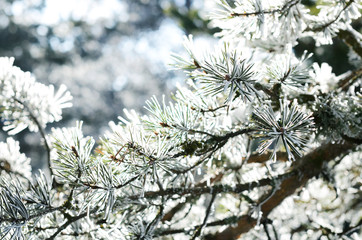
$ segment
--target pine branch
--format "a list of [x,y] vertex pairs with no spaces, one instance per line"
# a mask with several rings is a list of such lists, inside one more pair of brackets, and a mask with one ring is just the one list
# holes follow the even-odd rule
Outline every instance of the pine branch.
[[207,223],[211,210],[213,204],[216,197],[216,194],[214,193],[212,193],[212,197],[208,206],[206,210],[205,218],[204,218],[203,222],[197,229],[194,234],[192,238],[192,240],[196,239],[199,235],[200,236],[204,228],[206,227]]
[[339,233],[336,234],[336,235],[341,237],[345,235],[347,235],[353,232],[354,231],[355,231],[362,228],[362,219],[360,219],[358,223],[354,226],[348,228]]
[[[54,176],[52,168],[50,162],[50,149],[49,144],[46,138],[44,129],[43,128],[40,123],[36,117],[27,105],[22,101],[16,98],[14,98],[14,100],[23,106],[28,112],[30,116],[30,117],[37,126],[44,142],[45,150],[46,148],[47,160],[47,165],[50,172],[51,176]],[[56,183],[56,181],[54,178],[54,183]]]
[[362,67],[358,69],[357,69],[352,72],[347,76],[339,81],[337,85],[340,90],[345,92],[346,91],[347,91],[349,87],[355,83],[358,79],[362,77]]
[[[266,152],[268,153],[260,154],[255,154],[250,156],[246,163],[264,163],[270,160],[270,153]],[[277,155],[278,156],[277,159],[279,161],[284,161],[282,162],[288,161],[288,154],[285,152],[278,152]]]
[[[342,144],[336,144],[328,143],[316,149],[304,157],[294,164],[294,169],[292,172],[278,176],[274,179],[263,179],[259,181],[259,186],[271,185],[276,180],[282,181],[281,188],[272,196],[268,193],[259,199],[267,199],[261,207],[264,218],[287,197],[293,194],[295,190],[305,185],[307,181],[318,174],[322,169],[323,163],[332,160],[340,155],[349,151],[356,147],[356,145],[347,142]],[[240,217],[235,216],[221,220],[209,223],[206,225],[209,226],[228,225],[237,222],[237,227],[228,227],[225,231],[212,236],[207,236],[206,239],[236,239],[241,234],[247,232],[256,225],[257,221],[258,220],[251,218],[248,214]],[[165,194],[170,195],[176,194],[183,195],[192,193],[192,196],[197,196],[200,194],[212,192],[215,193],[220,193],[220,186],[206,187],[198,187],[191,189],[166,189],[164,193],[146,192],[144,196],[147,198],[150,197],[156,197],[160,194]],[[250,190],[257,186],[252,183],[246,184],[239,184],[235,186],[235,190],[238,189],[238,191],[230,191],[235,193],[240,191]],[[179,233],[185,233],[184,229],[172,229],[170,230],[161,231],[160,235],[167,235]],[[224,186],[224,192],[229,192],[228,190],[230,186]],[[198,225],[190,229],[197,229],[202,225]],[[137,196],[133,196],[131,198],[137,198]]]
[[[276,207],[286,198],[294,193],[298,189],[303,186],[312,178],[321,172],[323,163],[331,161],[340,155],[353,149],[357,146],[349,142],[347,142],[340,144],[336,144],[328,143],[321,146],[305,156],[294,164],[294,171],[299,172],[299,176],[296,174],[282,181],[280,188],[273,196],[262,205],[261,210],[263,213],[263,217],[266,218],[272,211]],[[257,224],[257,219],[252,219],[249,217],[245,216],[239,220],[236,226],[230,226],[224,230],[206,238],[208,240],[237,239],[242,234],[247,232]],[[263,199],[264,195],[260,198]]]
[[2,170],[8,173],[8,174],[12,174],[18,177],[22,178],[28,182],[29,183],[31,182],[30,179],[29,179],[21,173],[17,171],[10,169],[9,164],[7,161],[3,161],[2,160],[3,164],[0,164],[0,174]]
[[328,22],[316,27],[310,28],[309,27],[304,30],[304,32],[310,31],[315,32],[323,31],[325,29],[337,21],[338,21],[341,15],[355,0],[350,0],[337,15],[335,18]]
[[[282,181],[290,178],[298,174],[299,171],[293,169],[293,171],[276,176],[274,179],[266,178],[261,179],[257,181],[233,185],[235,186],[223,184],[211,186],[193,187],[188,188],[182,187],[168,188],[162,191],[150,191],[144,192],[143,197],[146,199],[155,199],[162,196],[171,196],[176,195],[181,196],[190,195],[199,196],[203,194],[212,193],[218,194],[219,193],[240,193],[247,190],[251,190],[258,187],[274,185],[272,184],[276,181]],[[132,200],[136,200],[140,198],[139,194],[123,197],[126,199]]]
[[[186,197],[185,201],[179,203],[166,213],[162,219],[162,222],[169,221],[173,218],[176,213],[183,209],[184,206],[189,202],[199,196],[196,196],[191,195]],[[225,174],[223,173],[225,172],[220,172],[220,173],[216,175],[207,181],[205,180],[197,184],[196,187],[203,187],[207,186],[208,183],[211,184],[215,183],[220,182]]]
[[343,30],[340,30],[337,35],[340,39],[341,39],[350,47],[362,58],[362,35],[350,26],[348,26],[347,29]]
[[50,213],[57,211],[61,211],[64,210],[64,207],[62,206],[58,207],[52,208],[48,208],[44,210],[38,212],[32,215],[30,215],[27,219],[23,219],[5,218],[1,218],[0,216],[0,223],[4,223],[8,222],[10,223],[15,222],[19,222],[28,221],[32,219],[38,218]]
[[[140,177],[140,175],[136,175],[125,182],[121,184],[117,185],[112,188],[116,189],[120,189],[128,185],[134,181],[138,178]],[[97,185],[94,185],[86,182],[80,181],[81,184],[92,189],[96,189],[109,190],[109,189],[110,188],[101,186]]]
[[[214,112],[215,112],[220,109],[229,107],[229,105],[225,104],[219,106],[218,107],[205,109],[196,109],[195,107],[195,110],[197,110],[201,112],[201,113]],[[193,108],[192,106],[192,110],[194,110]]]
[[[175,229],[157,229],[155,232],[155,236],[163,236],[177,234],[182,233],[186,234],[190,234],[191,232],[196,230],[201,227],[202,224],[198,225],[197,225],[186,230],[185,228]],[[227,217],[223,219],[214,221],[207,223],[207,227],[211,227],[227,225],[236,223],[237,222],[246,217],[244,216],[230,216],[232,217]],[[250,218],[248,215],[247,218]]]
[[97,207],[89,211],[83,212],[83,213],[73,217],[69,218],[64,224],[59,227],[57,231],[48,238],[46,239],[48,240],[52,240],[56,238],[58,234],[59,234],[64,230],[70,225],[75,222],[87,216],[88,216],[88,214],[94,213],[98,211],[98,209]]
[[289,11],[293,6],[297,5],[300,1],[301,0],[290,0],[284,5],[280,8],[271,10],[261,11],[245,13],[238,13],[234,12],[229,16],[234,17],[244,17],[255,16],[263,14],[274,14],[278,13],[282,14]]
[[[213,177],[211,178],[207,181],[203,181],[197,184],[196,183],[196,187],[205,187],[208,181],[212,186],[216,183],[221,181],[226,174],[227,171],[230,170],[236,171],[240,169],[242,165],[238,166],[227,167],[221,172],[217,174]],[[177,212],[181,211],[186,204],[193,199],[194,199],[199,196],[191,195],[187,197],[186,197],[185,201],[181,203],[179,203],[168,211],[164,216],[162,220],[163,222],[168,221],[170,221]],[[270,156],[269,152],[264,154],[255,154],[250,156],[245,163],[264,163],[270,160]],[[278,161],[288,161],[288,156],[286,152],[280,152],[282,153],[278,153]],[[245,160],[244,158],[243,161]]]
[[[189,167],[185,169],[179,170],[171,170],[175,173],[179,174],[183,174],[193,169],[201,164],[206,160],[210,158],[216,151],[220,149],[232,138],[243,134],[247,134],[256,131],[255,129],[247,128],[243,129],[242,129],[232,132],[230,132],[224,135],[213,135],[208,139],[204,142],[207,143],[214,143],[211,147],[204,149],[200,149],[203,151],[197,152],[195,149],[195,155],[198,156],[202,156],[196,163]],[[187,155],[186,152],[181,152],[171,156],[174,158],[181,157],[179,156]]]

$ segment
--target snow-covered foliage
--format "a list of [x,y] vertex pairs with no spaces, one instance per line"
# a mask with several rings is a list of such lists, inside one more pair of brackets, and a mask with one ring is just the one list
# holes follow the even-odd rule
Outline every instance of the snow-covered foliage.
[[219,0],[219,7],[211,14],[214,25],[222,29],[219,34],[220,42],[213,51],[199,52],[191,37],[185,37],[185,45],[188,56],[175,55],[173,66],[186,72],[186,86],[179,86],[170,103],[153,96],[146,104],[147,113],[144,117],[132,110],[125,110],[118,123],[110,122],[108,131],[98,142],[82,133],[82,122],[78,121],[73,128],[53,128],[50,134],[45,134],[45,124],[60,120],[63,108],[70,106],[71,94],[62,86],[55,94],[53,86],[46,86],[35,81],[34,77],[13,66],[14,58],[0,57],[0,118],[8,134],[15,134],[28,127],[30,131],[40,131],[47,152],[50,176],[42,172],[38,175],[31,175],[30,159],[19,151],[19,144],[11,138],[0,144],[0,239],[239,239],[359,239],[362,224],[361,191],[362,96],[360,92],[362,71],[361,66],[337,77],[327,63],[313,63],[308,52],[298,59],[292,50],[298,39],[308,36],[314,38],[317,44],[331,44],[333,37],[359,38],[356,44],[350,46],[355,54],[361,53],[361,38],[350,29],[352,21],[361,16],[361,0],[318,1],[318,12],[312,15],[301,0],[266,1],[262,0],[233,1]]
[[72,97],[63,84],[55,94],[54,87],[53,85],[47,86],[36,81],[34,77],[28,72],[23,72],[20,68],[13,66],[14,58],[2,57],[0,59],[0,87],[1,93],[0,97],[1,109],[1,118],[4,124],[4,130],[9,131],[9,134],[15,134],[23,130],[28,127],[30,131],[38,131],[39,128],[45,128],[46,124],[52,122],[61,120],[62,109],[73,106],[69,101],[73,98]]

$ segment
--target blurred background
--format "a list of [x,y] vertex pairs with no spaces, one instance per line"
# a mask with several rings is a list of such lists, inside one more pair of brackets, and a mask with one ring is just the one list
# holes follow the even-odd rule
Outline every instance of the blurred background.
[[[117,121],[117,116],[122,115],[123,108],[133,109],[144,113],[144,102],[153,95],[160,96],[174,90],[176,82],[182,82],[185,77],[183,73],[169,70],[170,52],[179,53],[184,52],[182,45],[183,35],[193,34],[196,41],[210,42],[214,41],[212,35],[219,30],[209,25],[208,14],[214,4],[214,0],[60,0],[0,0],[0,56],[15,56],[15,65],[26,71],[32,72],[38,81],[47,84],[52,84],[58,87],[62,84],[66,85],[73,96],[73,108],[63,110],[63,121],[56,124],[50,124],[46,129],[48,133],[52,127],[74,126],[76,120],[84,120],[84,133],[97,139],[107,128],[109,121]],[[314,53],[314,61],[329,63],[337,75],[354,68],[348,60],[348,47],[336,38],[334,46],[316,47],[312,39],[301,39],[295,50],[299,55],[306,49]],[[40,135],[26,130],[14,137],[21,142],[21,151],[31,157],[34,168],[41,168],[45,162],[45,151],[41,145]],[[303,0],[302,3],[313,9],[315,0]],[[361,20],[354,24],[355,29],[361,31]],[[0,132],[1,142],[7,137],[5,132]]]
[[[207,40],[215,30],[208,28],[207,16],[198,10],[205,8],[204,2],[199,0],[64,0],[0,0],[0,56],[15,56],[15,65],[26,71],[32,72],[38,81],[47,84],[52,84],[58,87],[62,84],[66,85],[73,96],[73,108],[63,110],[63,120],[55,124],[48,124],[47,133],[51,127],[74,126],[76,120],[84,120],[84,133],[97,139],[107,128],[109,121],[117,121],[117,117],[123,114],[122,110],[126,108],[144,112],[144,102],[152,96],[168,95],[175,87],[176,82],[181,81],[184,75],[180,72],[170,71],[170,52],[182,52],[183,34],[195,34]],[[40,143],[39,134],[30,133],[26,130],[14,137],[21,142],[21,150],[31,157],[34,168],[40,168],[45,161],[44,150]],[[7,137],[2,131],[0,141]]]

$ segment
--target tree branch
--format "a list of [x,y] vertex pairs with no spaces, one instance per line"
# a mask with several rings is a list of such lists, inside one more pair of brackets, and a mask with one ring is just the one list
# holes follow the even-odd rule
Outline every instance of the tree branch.
[[269,10],[263,11],[253,12],[243,13],[239,13],[233,12],[231,15],[231,17],[242,17],[255,16],[263,14],[268,14],[283,13],[289,11],[289,9],[296,5],[301,1],[299,0],[291,0],[281,7],[281,8]]
[[[28,112],[30,116],[30,117],[37,126],[41,135],[42,139],[43,139],[46,150],[47,158],[47,162],[48,168],[50,172],[51,176],[54,176],[53,171],[51,167],[50,160],[50,148],[48,142],[46,138],[45,132],[43,128],[40,123],[36,117],[27,105],[22,101],[16,98],[14,98],[14,100],[23,106]],[[55,182],[55,177],[54,180]]]
[[342,90],[340,91],[347,91],[349,87],[350,86],[355,82],[361,77],[362,77],[362,67],[353,71],[347,76],[339,81],[337,85],[338,88]]
[[[181,202],[179,203],[166,213],[162,219],[162,222],[169,221],[173,218],[174,215],[182,209],[186,204],[186,203],[195,198],[195,196],[191,195],[192,196],[188,196],[184,202]],[[224,174],[225,173],[221,172],[220,173],[216,175],[212,178],[209,181],[210,184],[217,182],[218,182],[223,178]],[[203,187],[207,186],[207,181],[202,181],[197,184],[196,187]]]
[[[293,175],[285,179],[281,184],[280,189],[261,206],[261,210],[265,219],[268,215],[276,207],[286,198],[294,193],[298,189],[302,187],[312,178],[321,172],[323,163],[331,161],[342,154],[348,152],[356,147],[356,145],[348,142],[337,144],[328,143],[321,146],[305,156],[295,163],[293,167],[294,171],[298,171],[301,175]],[[236,239],[240,237],[240,235],[247,232],[257,224],[257,219],[253,219],[246,215],[239,220],[235,226],[230,226],[224,230],[206,238],[208,240],[213,240]],[[260,199],[264,199],[263,195]]]
[[207,223],[211,210],[213,203],[215,199],[216,195],[217,194],[213,193],[208,208],[207,207],[205,217],[203,223],[199,226],[201,227],[198,227],[194,234],[192,238],[192,240],[196,239],[201,234],[203,229],[206,227]]
[[[282,181],[298,174],[298,170],[293,170],[295,171],[288,172],[275,177],[274,179],[267,178],[261,179],[257,181],[234,185],[234,186],[223,184],[212,186],[208,186],[188,188],[182,187],[168,188],[162,191],[152,191],[144,192],[143,197],[147,199],[154,199],[163,196],[168,196],[177,195],[182,196],[192,194],[197,196],[208,193],[240,193],[246,190],[251,190],[257,187],[272,185],[276,181]],[[137,195],[133,195],[126,197],[124,197],[125,199],[136,200],[140,198],[139,194],[135,194]]]
[[330,25],[334,23],[339,19],[341,15],[355,0],[350,0],[341,10],[337,15],[335,18],[330,21],[318,26],[310,28],[305,29],[304,32],[309,31],[317,32],[322,31],[326,28],[330,26]]
[[0,216],[0,223],[11,222],[19,222],[28,221],[32,219],[37,218],[42,216],[56,211],[60,211],[64,209],[64,207],[62,206],[59,207],[51,208],[44,209],[46,210],[41,211],[29,216],[27,219],[23,219],[5,218],[1,218]]
[[92,213],[94,213],[99,210],[98,209],[97,207],[88,212],[87,211],[77,216],[72,217],[62,225],[61,225],[55,233],[48,238],[46,239],[48,240],[52,240],[56,238],[58,234],[62,232],[64,230],[71,224],[85,217],[89,214]]
[[337,35],[340,39],[341,39],[350,47],[362,58],[362,35],[350,26],[348,26],[346,30],[340,30]]

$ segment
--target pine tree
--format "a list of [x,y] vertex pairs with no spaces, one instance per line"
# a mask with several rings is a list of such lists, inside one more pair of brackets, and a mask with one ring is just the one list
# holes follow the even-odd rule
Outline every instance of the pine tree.
[[[82,121],[77,122],[73,128],[53,128],[49,134],[45,132],[46,124],[61,120],[62,108],[71,107],[71,95],[64,85],[55,92],[54,87],[38,83],[31,74],[13,66],[14,58],[0,57],[0,115],[4,131],[11,135],[26,129],[41,134],[47,155],[49,171],[32,174],[29,158],[19,151],[19,143],[10,137],[0,144],[0,239],[217,239],[360,239],[362,219],[361,203],[362,115],[361,75],[362,35],[351,27],[351,22],[361,16],[362,1],[358,0],[318,1],[317,11],[311,12],[301,0],[281,0],[269,1],[257,0],[237,1],[218,0],[218,6],[211,15],[213,25],[221,29],[217,35],[219,42],[214,50],[201,51],[194,45],[192,36],[185,37],[186,56],[174,55],[174,67],[185,71],[187,86],[179,86],[170,103],[155,96],[145,103],[148,114],[142,116],[134,111],[125,110],[118,123],[110,122],[110,130],[96,143],[92,137],[82,135]],[[309,52],[298,58],[293,49],[303,37],[312,37],[318,45],[332,44],[334,36],[344,40],[350,48],[350,55],[357,59],[356,69],[335,77],[327,63],[313,63]]]

